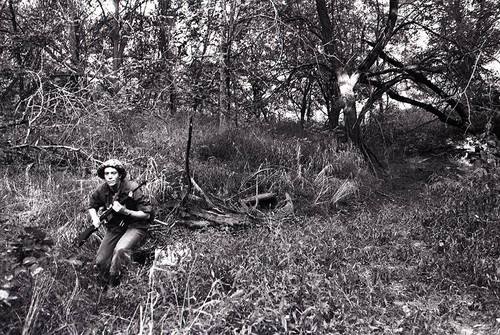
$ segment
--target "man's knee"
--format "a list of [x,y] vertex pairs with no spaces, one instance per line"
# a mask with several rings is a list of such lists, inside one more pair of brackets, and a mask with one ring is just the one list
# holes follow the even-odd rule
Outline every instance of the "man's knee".
[[129,248],[123,247],[119,247],[121,248],[116,248],[114,251],[114,257],[119,257],[124,255],[128,253],[129,252]]
[[111,261],[111,259],[102,255],[97,255],[95,262],[96,265],[99,270],[104,270],[108,268]]
[[130,229],[120,240],[115,247],[115,253],[116,251],[117,250],[124,249],[128,252],[130,252],[141,244],[147,232],[143,230],[139,229]]
[[123,263],[124,261],[128,261],[130,258],[131,252],[131,248],[127,247],[123,247],[119,248],[116,248],[114,252],[113,259],[117,262]]

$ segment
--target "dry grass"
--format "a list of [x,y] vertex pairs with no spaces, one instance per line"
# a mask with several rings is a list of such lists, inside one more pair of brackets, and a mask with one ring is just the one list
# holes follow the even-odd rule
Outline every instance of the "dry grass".
[[[52,259],[52,267],[44,271],[47,285],[34,281],[29,307],[19,326],[26,333],[47,332],[80,333],[87,329],[102,332],[130,334],[254,333],[261,334],[270,333],[363,334],[375,332],[391,334],[437,334],[458,333],[474,329],[473,335],[481,333],[471,326],[472,308],[478,316],[491,307],[479,289],[467,288],[469,284],[458,277],[448,277],[455,282],[455,287],[437,285],[443,278],[438,269],[432,270],[429,265],[441,262],[437,250],[439,236],[421,237],[429,232],[423,228],[424,214],[439,210],[424,203],[411,208],[389,203],[376,210],[364,210],[347,219],[337,215],[330,218],[304,217],[279,222],[270,218],[270,223],[233,233],[215,230],[191,232],[176,228],[163,240],[167,258],[162,261],[160,250],[153,264],[143,267],[135,265],[130,269],[127,280],[112,299],[104,298],[93,284],[90,268],[94,244],[89,246],[79,258],[88,264],[75,269],[62,259]],[[497,330],[495,323],[475,320],[485,334]],[[44,324],[37,323],[41,310],[50,320]],[[64,247],[69,241],[62,237],[56,244]],[[9,326],[16,328],[15,319],[7,319]]]
[[[86,198],[100,180],[75,170],[55,170],[47,165],[9,166],[2,169],[2,213],[7,219],[3,233],[4,242],[25,234],[24,227],[41,227],[55,243],[36,259],[43,272],[33,275],[35,269],[19,266],[19,260],[9,252],[13,245],[2,243],[2,264],[11,278],[0,283],[19,299],[1,301],[1,332],[8,334],[108,333],[119,334],[370,334],[493,334],[499,332],[498,315],[498,223],[499,216],[495,173],[457,177],[434,175],[421,197],[411,193],[413,202],[399,202],[388,196],[373,199],[377,183],[356,150],[328,150],[329,137],[314,141],[255,131],[241,135],[219,135],[232,140],[223,143],[206,129],[196,135],[208,147],[192,151],[194,177],[208,194],[226,201],[226,205],[236,204],[239,198],[265,191],[291,194],[297,212],[285,217],[269,214],[264,222],[243,229],[213,228],[195,232],[174,225],[173,230],[153,232],[157,250],[155,260],[145,265],[132,264],[115,297],[105,296],[94,278],[93,259],[98,240],[90,240],[81,250],[72,247],[72,240],[88,221],[85,211]],[[150,180],[145,190],[156,204],[171,199],[181,186],[184,126],[164,124],[142,131],[149,137],[123,154],[134,178]],[[134,155],[149,158],[133,160]]]
[[39,317],[40,311],[43,310],[45,304],[48,296],[50,293],[51,289],[54,279],[51,278],[43,274],[39,274],[34,276],[34,281],[31,299],[25,318],[24,323],[22,330],[22,335],[36,334],[38,333],[36,325]]

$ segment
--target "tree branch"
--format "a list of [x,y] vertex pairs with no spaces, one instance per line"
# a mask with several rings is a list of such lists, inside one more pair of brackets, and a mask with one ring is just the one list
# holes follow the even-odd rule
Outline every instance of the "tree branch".
[[474,134],[476,132],[472,129],[468,129],[467,126],[463,122],[455,120],[430,104],[423,103],[415,100],[408,97],[405,97],[399,94],[392,90],[389,90],[387,93],[392,99],[419,107],[437,116],[440,121],[455,127],[465,129],[469,132]]
[[462,103],[461,103],[447,94],[439,87],[432,82],[423,74],[417,71],[418,67],[412,67],[406,66],[402,63],[388,56],[385,52],[381,51],[380,53],[380,57],[391,65],[404,69],[407,74],[408,72],[410,79],[416,83],[425,85],[427,87],[441,98],[457,113],[460,118],[462,125],[470,126],[469,117],[469,112]]
[[62,149],[75,152],[80,153],[86,157],[86,158],[91,160],[95,162],[100,162],[100,161],[94,158],[91,154],[87,153],[84,149],[63,145],[39,145],[23,144],[21,145],[13,146],[7,149],[13,150],[18,149],[28,149],[30,148],[42,151],[44,150],[48,150],[52,149],[53,150]]
[[359,124],[363,120],[365,115],[375,102],[381,98],[383,94],[387,92],[392,87],[396,84],[408,78],[408,76],[402,75],[396,77],[391,80],[384,83],[380,83],[373,81],[369,82],[378,88],[371,94],[369,98],[364,105],[356,121]]
[[364,60],[358,67],[357,72],[362,73],[367,72],[370,68],[375,62],[389,41],[392,36],[395,25],[398,15],[398,10],[399,0],[390,0],[390,5],[389,14],[386,25],[384,31],[378,39],[373,48],[369,53]]

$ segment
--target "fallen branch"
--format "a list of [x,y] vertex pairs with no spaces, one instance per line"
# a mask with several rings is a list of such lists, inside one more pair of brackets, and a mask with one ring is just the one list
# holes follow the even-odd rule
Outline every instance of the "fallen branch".
[[276,194],[271,192],[270,193],[256,194],[258,195],[247,197],[249,198],[241,199],[240,202],[244,208],[246,208],[250,206],[264,206],[268,205],[272,206],[276,205],[277,200],[276,198]]
[[[206,210],[195,208],[191,208],[186,210],[186,214],[189,216],[193,216],[215,223],[219,225],[224,225],[233,226],[244,225],[248,223],[250,218],[247,214],[233,213],[228,213],[224,214],[213,212],[215,211]],[[188,220],[191,221],[197,221],[195,220]]]
[[194,190],[200,194],[205,202],[212,208],[216,208],[216,206],[214,204],[201,188],[195,181],[193,178],[190,178],[192,186],[193,188],[194,186]]
[[54,150],[61,149],[74,152],[80,153],[86,157],[88,159],[92,160],[92,161],[100,163],[101,161],[96,159],[91,155],[81,148],[77,148],[69,146],[63,145],[39,145],[23,144],[21,145],[13,146],[7,149],[14,150],[21,149],[30,148],[42,151],[45,150],[53,149]]
[[[165,222],[161,221],[157,219],[154,219],[154,222],[160,225],[167,226],[169,227],[173,225],[173,224],[171,225]],[[174,223],[175,225],[175,222]]]
[[181,220],[177,222],[179,223],[179,224],[191,229],[199,229],[206,228],[214,225],[213,224],[213,223],[209,221],[205,220]]

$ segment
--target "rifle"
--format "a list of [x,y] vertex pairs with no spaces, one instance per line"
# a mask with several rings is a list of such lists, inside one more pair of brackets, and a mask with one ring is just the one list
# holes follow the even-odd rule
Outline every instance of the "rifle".
[[[132,197],[134,192],[140,188],[148,182],[143,180],[139,185],[128,193],[128,194],[117,199],[115,195],[111,204],[99,217],[100,223],[106,222],[109,215],[113,212],[112,204],[115,200],[122,204],[128,199],[126,198]],[[85,242],[94,232],[99,229],[92,225],[79,234],[75,242],[80,248]]]

